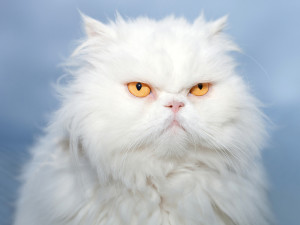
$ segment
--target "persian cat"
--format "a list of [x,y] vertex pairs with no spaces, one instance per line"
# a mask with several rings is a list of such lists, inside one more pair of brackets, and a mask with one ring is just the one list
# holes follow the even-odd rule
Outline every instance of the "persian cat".
[[201,16],[191,23],[182,18],[168,17],[158,21],[147,18],[124,19],[117,15],[116,21],[105,24],[83,15],[86,37],[75,50],[66,64],[71,79],[58,89],[61,96],[61,107],[54,114],[45,134],[32,149],[32,159],[24,170],[22,187],[15,217],[15,225],[263,225],[270,224],[270,214],[266,193],[266,181],[261,161],[261,150],[266,137],[265,120],[259,108],[259,103],[251,94],[248,87],[235,70],[236,65],[230,53],[240,50],[223,31],[226,24],[226,17],[213,21],[207,21]]

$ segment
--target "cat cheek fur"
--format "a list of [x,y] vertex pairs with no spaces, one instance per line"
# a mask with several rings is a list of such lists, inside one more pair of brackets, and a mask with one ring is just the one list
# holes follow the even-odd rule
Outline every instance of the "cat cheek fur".
[[[260,155],[266,136],[264,117],[259,108],[259,102],[253,97],[241,78],[235,73],[235,63],[228,52],[240,50],[223,32],[226,22],[226,16],[214,22],[206,22],[202,15],[191,24],[182,18],[168,17],[160,21],[141,18],[126,21],[120,17],[106,25],[83,15],[86,34],[86,38],[71,56],[67,65],[72,76],[71,81],[59,90],[62,97],[62,106],[54,115],[45,135],[32,149],[32,160],[24,170],[22,190],[16,213],[15,225],[109,225],[136,224],[161,225],[266,225],[270,224],[271,216],[266,197],[266,183]],[[127,89],[127,82],[144,82],[152,86],[152,94],[144,98],[136,98]],[[197,97],[189,95],[189,89],[200,82],[207,82],[211,84],[210,90],[206,95]],[[173,100],[184,103],[176,116],[182,127],[168,128],[175,115],[166,105]]]

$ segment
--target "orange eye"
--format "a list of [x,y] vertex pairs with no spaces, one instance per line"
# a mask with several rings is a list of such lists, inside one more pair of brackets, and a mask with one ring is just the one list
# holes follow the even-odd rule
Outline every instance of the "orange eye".
[[132,94],[137,97],[145,97],[150,94],[151,90],[149,86],[150,85],[144,84],[146,83],[135,82],[131,82],[127,84],[128,88],[128,89],[130,92]]
[[206,94],[208,92],[209,88],[209,84],[207,83],[200,83],[196,85],[191,88],[190,93],[196,96],[202,96]]

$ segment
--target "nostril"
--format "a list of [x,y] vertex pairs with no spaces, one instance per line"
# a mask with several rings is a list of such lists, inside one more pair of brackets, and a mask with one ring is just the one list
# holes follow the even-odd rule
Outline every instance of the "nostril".
[[184,107],[184,103],[182,102],[172,101],[174,102],[171,102],[165,105],[165,107],[171,108],[173,112],[178,112],[181,107]]
[[180,107],[184,107],[184,103],[181,102],[180,101],[178,106]]

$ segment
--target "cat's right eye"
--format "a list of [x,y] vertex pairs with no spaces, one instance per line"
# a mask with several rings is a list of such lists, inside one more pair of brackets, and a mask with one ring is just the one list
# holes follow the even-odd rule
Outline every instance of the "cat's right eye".
[[131,94],[137,97],[144,97],[148,96],[151,92],[151,90],[150,86],[144,83],[138,82],[131,82],[127,84],[128,89]]

